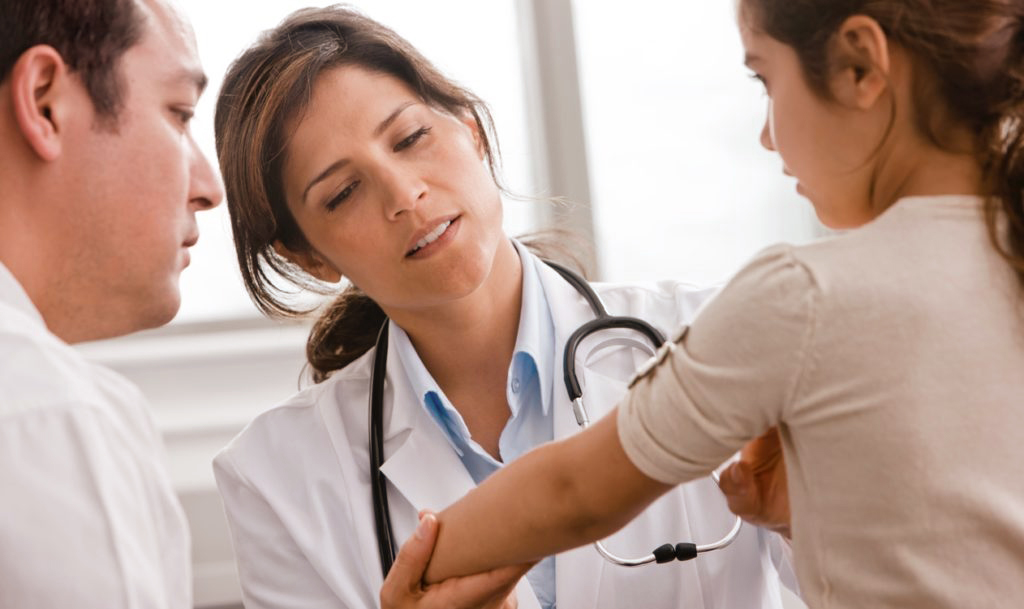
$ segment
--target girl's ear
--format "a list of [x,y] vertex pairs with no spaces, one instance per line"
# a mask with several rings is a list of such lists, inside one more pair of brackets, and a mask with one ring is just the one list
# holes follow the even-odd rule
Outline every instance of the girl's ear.
[[341,280],[342,274],[336,267],[311,248],[298,251],[290,249],[277,239],[272,246],[276,253],[301,268],[310,275],[319,280],[330,283],[336,283]]
[[868,110],[875,106],[892,84],[891,77],[891,50],[886,36],[878,22],[868,16],[856,15],[847,19],[839,28],[832,48],[834,64],[839,66],[831,80],[832,92],[839,103],[849,108]]

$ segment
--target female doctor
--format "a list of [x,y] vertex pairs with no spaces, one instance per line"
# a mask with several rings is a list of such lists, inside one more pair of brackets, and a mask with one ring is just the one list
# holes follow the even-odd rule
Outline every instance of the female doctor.
[[[314,290],[347,278],[352,283],[316,324],[306,350],[316,384],[256,419],[216,457],[214,468],[233,536],[246,607],[377,607],[385,572],[380,550],[396,547],[415,532],[418,510],[445,508],[507,462],[539,444],[574,433],[578,428],[563,382],[562,351],[571,333],[595,315],[580,291],[523,245],[503,234],[501,198],[496,181],[493,133],[486,108],[478,98],[445,78],[409,44],[387,28],[347,8],[299,10],[243,53],[229,69],[216,110],[216,137],[239,261],[248,292],[264,313],[295,314],[272,273]],[[689,561],[632,568],[609,564],[592,547],[571,551],[535,565],[504,605],[528,608],[656,607],[781,608],[778,565],[786,564],[784,543],[776,534],[747,526],[730,546]],[[721,493],[709,478],[679,488],[606,543],[610,551],[627,556],[644,555],[663,543],[718,540],[734,525]],[[649,356],[628,331],[611,330],[583,341],[575,361],[592,418],[612,409],[634,369]],[[670,281],[650,286],[594,285],[610,313],[644,318],[665,333],[688,321],[710,293]],[[393,538],[381,540],[375,518],[368,407],[373,377],[384,380],[379,396],[383,447],[382,478]],[[429,589],[413,591],[401,603],[428,599]]]

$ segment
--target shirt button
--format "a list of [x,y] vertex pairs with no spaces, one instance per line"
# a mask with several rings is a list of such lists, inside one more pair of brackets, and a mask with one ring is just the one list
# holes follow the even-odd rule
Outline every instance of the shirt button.
[[513,393],[518,393],[520,388],[520,380],[517,378],[513,378],[511,385],[511,386]]

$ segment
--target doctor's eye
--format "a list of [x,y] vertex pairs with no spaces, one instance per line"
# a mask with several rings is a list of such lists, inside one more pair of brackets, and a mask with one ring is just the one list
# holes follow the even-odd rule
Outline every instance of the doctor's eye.
[[399,152],[410,147],[426,135],[429,134],[432,129],[431,127],[421,127],[395,145],[394,150],[395,152]]
[[332,212],[352,194],[359,184],[359,181],[355,181],[347,186],[340,192],[327,201],[324,206],[328,212]]
[[768,86],[767,80],[764,77],[757,73],[750,73],[750,78],[760,83],[762,86],[765,92],[767,92]]

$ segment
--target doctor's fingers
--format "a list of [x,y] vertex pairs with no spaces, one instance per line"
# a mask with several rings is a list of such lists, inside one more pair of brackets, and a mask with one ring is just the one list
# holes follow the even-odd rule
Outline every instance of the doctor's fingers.
[[790,514],[787,483],[784,464],[780,462],[776,467],[758,471],[748,463],[741,461],[732,464],[721,473],[720,486],[726,498],[730,510],[748,522],[774,531],[789,537],[790,523]]
[[403,545],[399,551],[380,591],[381,609],[398,609],[402,607],[415,607],[414,599],[423,595],[422,578],[427,565],[432,554],[438,531],[438,523],[434,514],[427,512],[420,514],[420,521],[414,534]]
[[476,575],[453,578],[425,588],[424,604],[417,606],[422,608],[471,609],[515,609],[518,605],[515,593],[515,588],[518,581],[531,566],[504,567]]
[[507,567],[480,574],[448,580],[426,588],[422,586],[422,577],[432,554],[437,535],[438,525],[435,514],[424,512],[414,535],[407,540],[400,550],[380,592],[381,609],[513,609],[517,606],[514,594],[509,597],[518,581],[531,565]]

